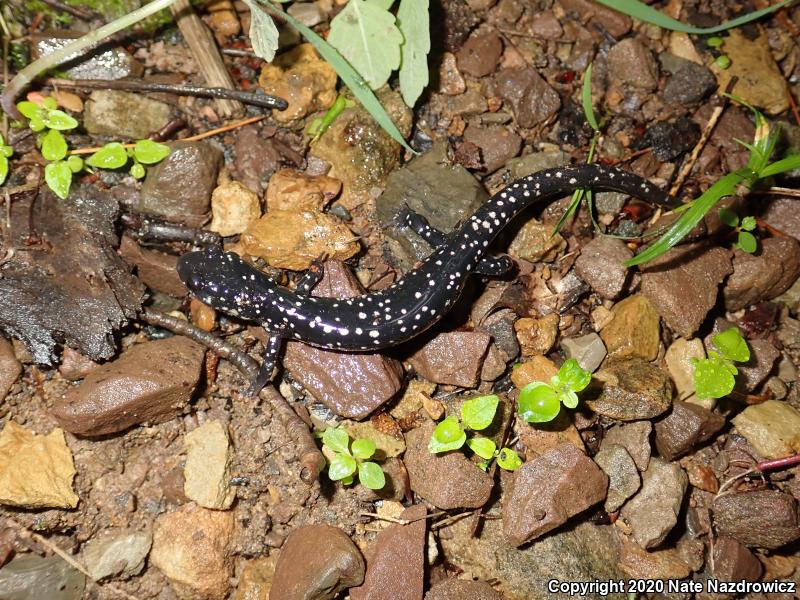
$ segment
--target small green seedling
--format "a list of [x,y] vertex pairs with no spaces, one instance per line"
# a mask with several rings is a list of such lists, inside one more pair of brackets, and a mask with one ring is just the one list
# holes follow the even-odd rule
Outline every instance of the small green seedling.
[[725,208],[720,208],[718,212],[720,220],[726,225],[737,230],[737,240],[734,244],[733,248],[738,248],[747,253],[754,253],[757,248],[757,239],[753,233],[757,226],[757,222],[755,216],[747,216],[740,219],[738,215],[732,210]]
[[518,403],[518,412],[525,421],[531,423],[538,423],[551,421],[559,414],[562,403],[569,408],[575,408],[578,403],[577,393],[586,388],[591,381],[591,374],[582,368],[575,359],[568,359],[563,364],[556,375],[552,377],[550,383],[538,381],[526,385],[520,392]]
[[367,439],[357,439],[350,443],[350,438],[347,432],[341,428],[328,428],[322,433],[323,453],[329,461],[328,476],[332,481],[340,481],[345,485],[352,484],[356,475],[363,486],[376,490],[385,487],[385,476],[380,466],[376,463],[366,460],[374,456],[376,449],[375,443]]
[[315,144],[325,132],[344,111],[347,108],[355,106],[355,103],[340,94],[335,101],[322,117],[315,118],[308,127],[307,133],[312,136],[310,143]]
[[137,140],[133,148],[127,148],[118,142],[108,143],[88,158],[86,164],[91,167],[107,169],[116,169],[126,165],[129,159],[133,159],[133,164],[130,170],[130,174],[137,179],[143,178],[145,174],[145,169],[143,165],[148,165],[158,163],[169,155],[171,147],[149,140]]
[[747,362],[750,358],[750,350],[738,328],[730,328],[715,335],[710,339],[718,351],[710,350],[706,359],[692,359],[695,367],[694,380],[696,394],[699,399],[714,398],[720,398],[726,396],[732,392],[735,385],[735,377],[739,372],[733,362]]
[[499,467],[511,471],[519,467],[523,463],[515,451],[509,448],[497,449],[495,442],[489,438],[472,436],[468,438],[466,430],[479,431],[488,428],[493,421],[500,401],[497,395],[488,395],[475,398],[464,402],[461,409],[461,421],[455,416],[447,417],[437,425],[427,447],[431,453],[439,453],[461,449],[466,444],[471,451],[484,460],[478,466],[484,469],[488,468],[489,463],[492,459],[497,458]]
[[8,158],[13,155],[13,148],[5,144],[4,137],[0,134],[0,186],[4,183],[8,175],[9,167]]

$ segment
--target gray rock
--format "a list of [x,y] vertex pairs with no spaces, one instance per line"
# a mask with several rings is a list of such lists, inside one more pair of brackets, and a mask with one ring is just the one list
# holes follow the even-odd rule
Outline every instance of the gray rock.
[[559,0],[559,4],[567,11],[577,13],[580,17],[581,22],[585,22],[589,21],[596,22],[606,31],[615,38],[620,38],[630,31],[632,24],[631,18],[621,12],[612,9],[598,4],[589,0]]
[[22,371],[22,365],[16,357],[13,349],[13,345],[7,340],[0,336],[0,403],[2,401],[18,378]]
[[514,179],[521,178],[545,169],[558,167],[569,164],[570,158],[568,154],[560,151],[554,152],[533,152],[520,157],[511,159],[506,163],[506,167],[510,172]]
[[89,134],[138,139],[143,139],[160,130],[170,121],[171,108],[166,104],[139,94],[115,90],[94,90],[85,105],[84,114],[84,127]]
[[750,254],[737,249],[734,253],[733,262],[733,272],[726,282],[723,291],[726,310],[735,311],[763,300],[769,300],[778,296],[788,289],[797,279],[800,274],[800,242],[793,237],[776,237],[759,240],[759,248],[755,254]]
[[595,378],[603,383],[602,392],[596,398],[585,400],[588,407],[599,414],[622,421],[632,421],[656,417],[667,411],[672,403],[672,388],[670,380],[661,369],[640,358],[633,357],[622,359],[608,359],[604,367],[595,374]]
[[4,600],[80,600],[83,596],[86,579],[84,575],[73,568],[58,556],[41,557],[37,555],[27,554],[16,557],[0,569],[0,597]]
[[603,235],[599,235],[581,249],[581,253],[575,263],[575,268],[579,276],[590,285],[595,292],[605,299],[614,299],[622,292],[626,282],[628,270],[622,263],[633,256],[633,252],[628,248],[622,240]]
[[90,539],[81,551],[81,556],[84,564],[94,580],[99,580],[111,576],[125,578],[139,574],[144,567],[144,562],[152,544],[152,537],[150,533],[127,530],[120,530],[108,529]]
[[771,490],[725,494],[718,496],[712,506],[714,524],[720,534],[729,536],[750,547],[759,547],[775,549],[800,538],[800,526],[797,502],[791,495]]
[[575,358],[583,369],[593,373],[600,365],[606,356],[607,353],[605,345],[600,336],[593,332],[579,337],[562,339],[560,344],[567,358]]
[[652,431],[652,423],[649,421],[636,421],[638,422],[619,424],[608,429],[601,444],[601,451],[606,445],[617,444],[623,446],[632,458],[637,467],[640,472],[644,472],[647,468],[649,463],[651,452],[649,437]]
[[735,539],[725,536],[718,536],[713,545],[713,576],[722,581],[758,581],[763,573],[763,566],[756,556],[742,544]]
[[486,582],[456,579],[446,579],[434,585],[426,594],[424,600],[503,600],[503,595]]
[[[143,65],[134,59],[132,55],[123,48],[119,47],[107,48],[93,52],[87,52],[80,58],[69,61],[59,68],[64,69],[71,79],[113,80],[128,77],[141,77],[144,71]],[[35,60],[62,48],[82,36],[84,32],[74,32],[59,30],[30,34],[31,52],[31,58]]]
[[502,125],[491,125],[483,126],[470,124],[463,135],[465,141],[473,144],[479,148],[483,172],[492,173],[504,165],[506,161],[518,154],[522,145],[522,138],[511,129]]
[[736,384],[738,389],[750,392],[756,390],[772,371],[776,361],[780,355],[780,351],[767,339],[756,339],[748,341],[751,356],[749,361],[744,364],[736,364],[739,372],[736,378]]
[[594,460],[609,477],[609,488],[604,507],[607,512],[614,512],[629,498],[639,490],[641,481],[636,465],[631,457],[623,446],[616,444],[603,444],[599,452],[595,455]]
[[608,52],[608,66],[610,78],[644,90],[654,90],[658,83],[658,66],[650,50],[635,38],[627,38],[615,44]]
[[704,66],[691,61],[687,61],[678,68],[668,80],[663,91],[663,98],[666,103],[677,103],[685,106],[692,105],[702,100],[717,87],[716,79],[709,69]]
[[533,67],[522,69],[504,69],[495,75],[493,83],[493,91],[508,104],[515,118],[517,124],[521,127],[529,128],[545,121],[554,115],[561,107],[560,96]]

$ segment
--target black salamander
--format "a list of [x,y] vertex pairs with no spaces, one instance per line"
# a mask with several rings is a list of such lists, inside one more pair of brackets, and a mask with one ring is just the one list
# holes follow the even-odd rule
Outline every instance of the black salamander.
[[253,388],[257,392],[270,378],[284,338],[294,339],[323,348],[346,351],[377,350],[406,342],[437,323],[458,299],[470,274],[500,276],[514,265],[509,258],[486,256],[487,249],[500,231],[520,213],[533,204],[566,196],[581,187],[621,192],[663,206],[674,206],[677,201],[644,179],[622,170],[590,164],[544,170],[516,181],[493,196],[453,233],[445,234],[431,227],[424,218],[406,209],[399,217],[400,221],[430,242],[435,249],[419,266],[385,289],[349,299],[311,297],[310,292],[323,275],[319,264],[302,276],[294,290],[281,286],[235,254],[212,247],[183,255],[178,261],[178,272],[185,284],[200,300],[229,315],[261,324],[270,334],[261,370]]

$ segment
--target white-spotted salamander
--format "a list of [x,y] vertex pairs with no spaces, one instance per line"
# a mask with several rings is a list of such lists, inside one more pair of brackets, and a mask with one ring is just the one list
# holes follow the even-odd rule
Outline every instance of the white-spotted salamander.
[[434,247],[434,251],[415,269],[390,286],[379,291],[344,300],[311,296],[310,292],[322,276],[321,268],[312,268],[300,279],[294,291],[282,286],[242,260],[237,254],[212,247],[183,255],[178,262],[179,275],[190,290],[202,301],[231,316],[258,322],[271,334],[259,376],[253,387],[257,391],[269,380],[284,338],[294,339],[324,348],[347,351],[375,350],[403,343],[429,328],[442,318],[459,297],[470,274],[501,275],[513,266],[509,258],[486,256],[487,249],[501,230],[532,204],[565,196],[581,187],[622,192],[659,205],[674,206],[677,201],[644,179],[619,169],[590,164],[544,170],[518,180],[493,196],[453,233],[445,234],[430,227],[424,218],[408,210],[398,216],[404,225],[415,230]]

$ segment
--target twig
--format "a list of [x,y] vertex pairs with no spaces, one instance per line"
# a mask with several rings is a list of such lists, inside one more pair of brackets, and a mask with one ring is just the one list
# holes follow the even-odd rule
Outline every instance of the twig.
[[792,93],[791,89],[787,84],[786,88],[786,92],[787,98],[791,108],[794,118],[796,122],[797,126],[800,126],[800,111]]
[[221,246],[221,237],[217,233],[173,223],[150,217],[137,213],[122,213],[121,220],[131,234],[138,239],[146,241],[169,242],[187,242],[201,246]]
[[435,518],[448,513],[445,511],[439,511],[427,514],[424,516],[412,519],[402,519],[372,512],[365,512],[361,511],[358,516],[369,517],[378,520],[385,521],[405,526],[406,525],[420,521]]
[[65,12],[75,17],[84,21],[90,21],[95,18],[95,15],[87,10],[77,7],[68,5],[57,0],[41,0],[46,4],[60,11]]
[[774,195],[789,196],[796,197],[800,198],[800,190],[775,186],[771,186],[773,187],[762,189],[754,189],[751,193],[755,194]]

